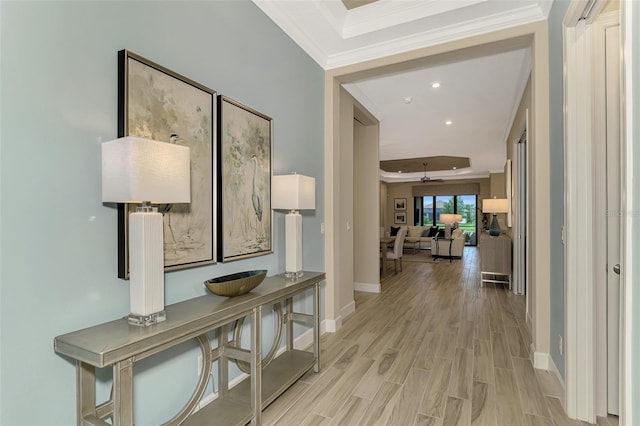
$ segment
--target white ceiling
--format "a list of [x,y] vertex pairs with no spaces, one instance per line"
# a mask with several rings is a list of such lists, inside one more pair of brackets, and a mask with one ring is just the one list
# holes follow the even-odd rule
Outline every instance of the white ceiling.
[[[430,177],[463,178],[488,176],[489,172],[502,170],[505,162],[505,139],[525,86],[531,62],[529,49],[492,52],[490,56],[474,57],[391,75],[383,75],[345,85],[348,91],[380,120],[380,160],[442,155],[471,157],[471,168],[454,172],[431,172]],[[252,0],[324,69],[330,69],[527,23],[546,19],[553,0],[381,0],[348,10],[340,0]],[[380,174],[384,181],[416,181],[424,174]],[[439,89],[430,88],[433,81],[442,83]],[[411,104],[403,101],[408,95],[412,98]],[[445,120],[452,120],[452,126],[444,125]]]
[[[441,155],[470,157],[471,168],[446,172],[429,172],[428,177],[468,178],[488,176],[490,172],[502,172],[506,159],[505,141],[526,82],[530,66],[530,50],[526,48],[456,62],[348,84],[344,87],[380,120],[380,161]],[[424,173],[396,174],[381,171],[381,178],[386,181],[407,181],[418,180]],[[430,86],[434,82],[440,82],[440,87],[435,89]],[[411,102],[406,104],[405,97],[411,97]],[[449,120],[453,121],[451,125],[444,124]]]

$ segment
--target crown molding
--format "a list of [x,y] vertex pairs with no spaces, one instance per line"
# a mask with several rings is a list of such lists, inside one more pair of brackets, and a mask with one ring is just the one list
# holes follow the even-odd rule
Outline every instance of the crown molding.
[[[310,8],[311,3],[316,6],[309,10],[317,11],[332,28],[340,34],[342,33],[338,6],[329,1],[330,6],[311,2],[260,0],[252,0],[258,7],[315,61],[324,69],[328,70],[418,49],[513,27],[546,19],[551,2],[544,0],[513,10],[468,20],[452,25],[380,42],[368,44],[348,50],[329,52],[327,47],[322,45],[322,40],[312,38],[297,18],[291,12],[291,8]],[[361,18],[361,29],[372,24]],[[368,8],[376,3],[358,8],[359,9]],[[371,18],[371,23],[376,19]]]
[[421,19],[430,17],[486,2],[489,0],[468,0],[446,1],[431,0],[413,1],[381,0],[347,11],[340,0],[326,1],[316,3],[321,7],[326,8],[329,13],[325,15],[333,19],[332,25],[344,39],[347,39]]
[[422,48],[506,29],[547,19],[540,7],[535,5],[531,5],[516,10],[492,15],[467,21],[461,23],[379,43],[331,55],[325,61],[325,70],[337,68]]
[[346,83],[348,84],[343,84],[343,88],[353,96],[365,108],[375,117],[378,122],[382,121],[384,117],[383,113],[380,110],[374,102],[370,100],[368,96],[356,85],[352,83]]
[[533,63],[531,50],[525,58],[520,74],[517,74],[522,77],[518,83],[518,95],[514,100],[511,110],[511,115],[503,132],[503,140],[505,144],[509,143],[508,138],[515,121],[516,116],[526,88],[527,83],[531,75]]
[[252,0],[255,5],[260,9],[281,29],[319,65],[327,71],[327,63],[328,53],[311,37],[307,33],[292,17],[289,11],[289,7],[284,7],[285,2],[266,0]]

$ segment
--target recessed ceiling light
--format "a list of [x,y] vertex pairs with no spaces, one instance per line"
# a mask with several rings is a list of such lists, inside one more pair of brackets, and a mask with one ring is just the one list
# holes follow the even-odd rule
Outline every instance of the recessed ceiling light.
[[410,104],[412,102],[412,98],[411,96],[407,96],[403,98],[404,103],[406,104]]
[[442,85],[438,82],[433,82],[431,86],[431,87],[435,89],[436,88],[438,88]]
[[399,170],[398,173],[401,174],[402,174],[402,170]]
[[450,120],[448,120],[444,123],[447,125],[452,125],[452,121]]
[[455,166],[453,166],[453,170],[456,170],[458,168]]

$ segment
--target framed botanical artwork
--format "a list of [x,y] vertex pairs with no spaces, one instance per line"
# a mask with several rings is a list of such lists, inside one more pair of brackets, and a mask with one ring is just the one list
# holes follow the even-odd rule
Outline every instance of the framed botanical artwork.
[[405,198],[395,198],[394,201],[394,210],[406,210],[407,206],[406,208],[407,199]]
[[[136,136],[190,147],[191,173],[191,202],[187,204],[161,205],[157,207],[164,217],[164,250],[165,270],[174,270],[216,263],[215,188],[213,180],[216,172],[216,92],[179,74],[127,50],[120,50],[118,54],[118,137]],[[135,204],[123,204],[118,206],[118,277],[128,279],[129,267],[128,238],[128,215],[137,208]]]
[[218,204],[220,208],[218,218],[218,260],[225,262],[272,253],[272,230],[273,216],[271,205],[272,151],[273,130],[271,118],[253,109],[224,96],[218,96],[219,151],[218,156]]
[[394,219],[394,223],[399,224],[406,224],[407,222],[407,213],[405,212],[395,212]]

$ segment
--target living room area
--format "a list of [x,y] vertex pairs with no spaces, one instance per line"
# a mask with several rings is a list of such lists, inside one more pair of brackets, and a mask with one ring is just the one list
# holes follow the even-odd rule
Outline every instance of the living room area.
[[[406,228],[407,232],[404,238],[403,251],[405,258],[432,260],[441,257],[452,259],[461,259],[467,247],[477,247],[479,233],[487,232],[491,218],[489,214],[482,212],[482,201],[491,198],[505,199],[506,190],[504,173],[490,173],[488,178],[442,181],[430,184],[425,183],[417,184],[408,182],[398,183],[381,182],[380,189],[382,207],[380,234],[382,238],[395,237],[400,229]],[[502,229],[508,232],[505,214],[498,214],[497,219]]]

